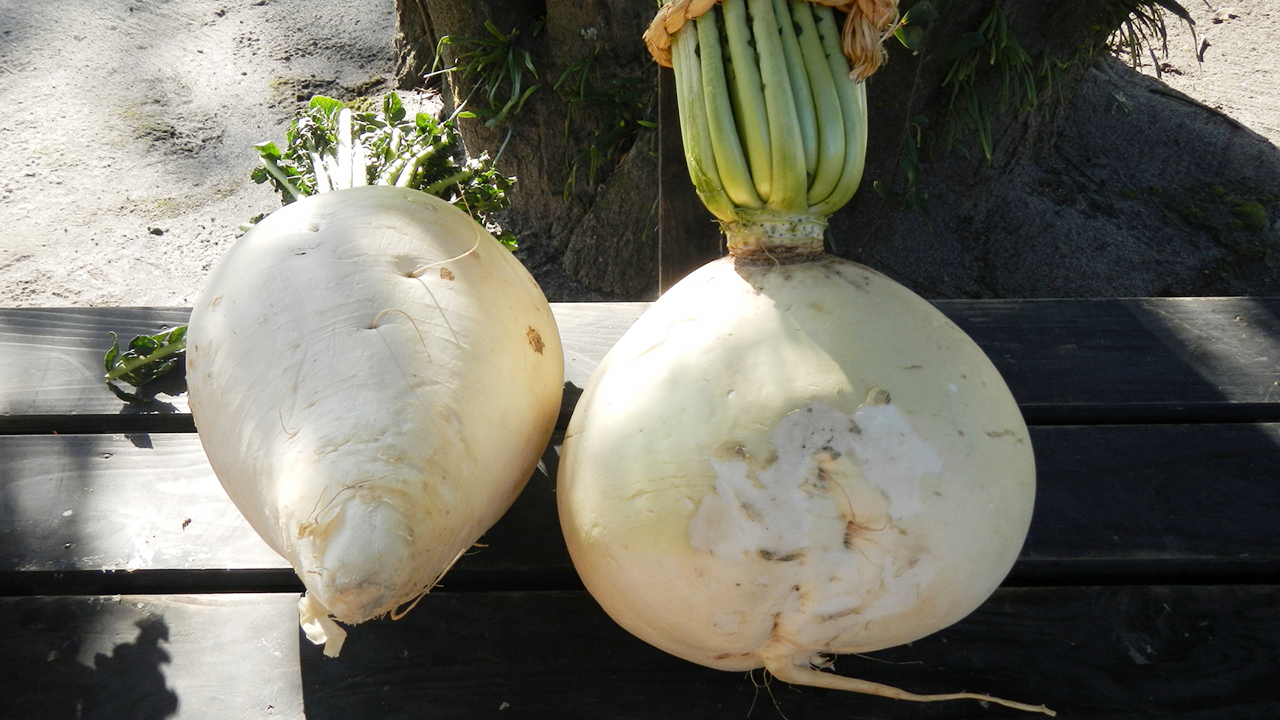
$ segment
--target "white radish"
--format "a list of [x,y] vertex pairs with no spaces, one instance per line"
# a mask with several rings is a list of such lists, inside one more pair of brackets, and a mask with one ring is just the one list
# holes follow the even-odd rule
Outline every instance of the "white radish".
[[1035,494],[1034,459],[1026,425],[1000,374],[975,343],[928,302],[877,272],[823,253],[827,217],[852,197],[863,175],[868,120],[864,78],[880,63],[880,41],[891,35],[897,0],[838,3],[847,11],[843,31],[827,1],[725,0],[718,2],[665,2],[645,36],[656,60],[673,67],[686,157],[695,190],[725,231],[729,257],[705,265],[668,290],[611,350],[588,382],[567,430],[558,480],[558,505],[568,549],[587,589],[621,626],[659,648],[702,665],[736,672],[761,667],[783,681],[920,701],[972,698],[1052,714],[1048,709],[971,693],[926,695],[828,672],[830,655],[865,652],[911,642],[957,622],[988,598],[1011,569],[1028,531]]
[[465,213],[441,199],[419,191],[367,185],[303,198],[271,214],[242,237],[215,267],[195,304],[188,331],[187,370],[191,409],[209,461],[232,500],[263,539],[292,564],[308,590],[300,609],[308,635],[335,656],[345,635],[332,619],[351,624],[402,611],[434,586],[442,574],[505,512],[526,482],[550,439],[562,399],[563,357],[555,322],[539,286],[514,256]]
[[[960,620],[991,595],[1011,568],[1028,530],[1034,498],[1034,460],[1026,426],[1003,380],[976,344],[933,306],[888,278],[852,262],[821,255],[812,261],[782,264],[727,258],[704,266],[663,295],[610,351],[585,388],[566,434],[557,484],[560,515],[571,557],[587,589],[618,623],[643,640],[694,663],[735,672],[763,666],[782,680],[906,697],[908,693],[816,670],[826,655],[865,652],[911,642]],[[910,696],[925,700],[985,696]]]

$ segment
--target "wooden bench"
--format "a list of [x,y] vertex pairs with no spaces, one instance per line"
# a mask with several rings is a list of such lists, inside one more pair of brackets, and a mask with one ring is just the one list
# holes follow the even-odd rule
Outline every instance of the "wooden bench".
[[[1009,718],[1015,711],[964,701],[923,705],[807,688],[701,668],[658,652],[617,627],[582,589],[561,540],[553,498],[558,438],[516,506],[405,619],[355,626],[339,659],[329,659],[299,635],[296,606],[301,586],[290,568],[256,537],[226,497],[206,464],[178,382],[146,412],[127,407],[100,385],[101,357],[111,329],[126,337],[186,321],[186,309],[0,310],[0,718],[160,717],[457,718]],[[840,657],[838,671],[923,692],[976,691],[1046,705],[1071,718],[1169,717],[1280,718],[1280,299],[938,302],[984,348],[1006,376],[1031,426],[1039,470],[1039,494],[1030,538],[1006,585],[969,619],[925,640],[865,657]],[[594,365],[646,306],[638,304],[556,304],[568,362],[563,424]]]

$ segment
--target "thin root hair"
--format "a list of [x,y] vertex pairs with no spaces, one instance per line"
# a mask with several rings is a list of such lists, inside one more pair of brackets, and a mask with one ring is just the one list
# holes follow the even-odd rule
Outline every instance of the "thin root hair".
[[415,607],[422,598],[429,594],[431,590],[439,586],[439,581],[463,556],[470,547],[469,546],[458,553],[448,564],[444,569],[440,571],[430,583],[417,595],[405,605],[390,611],[389,615],[393,622],[402,618]]
[[[308,520],[300,525],[298,531],[298,538],[304,537],[309,533],[311,528],[318,524],[322,515],[328,512],[343,494],[377,482],[380,478],[374,478],[346,485],[337,491],[325,502],[323,493],[317,498],[315,506],[308,516]],[[381,498],[386,502],[391,502],[387,498]]]
[[453,337],[455,344],[461,347],[463,344],[458,334],[452,325],[430,286],[423,278],[423,274],[429,269],[464,258],[474,253],[478,250],[482,238],[480,226],[476,223],[473,229],[475,233],[475,242],[468,250],[454,257],[429,263],[414,271],[410,276],[420,281],[428,293]]
[[455,256],[425,264],[411,272],[407,276],[415,279],[420,278],[429,270],[451,262],[457,261],[475,253],[479,248],[482,237],[478,223],[473,229],[475,236],[475,240],[469,249]]
[[818,670],[808,665],[796,665],[788,656],[773,654],[762,658],[768,673],[781,680],[792,684],[861,693],[899,700],[919,702],[929,702],[967,699],[992,703],[1019,710],[1055,716],[1055,712],[1042,705],[1033,705],[1011,701],[983,694],[964,692],[941,694],[914,694],[892,686]]
[[377,314],[368,329],[377,329],[380,321],[387,313],[394,312],[398,313],[406,317],[414,328],[427,355],[428,362],[433,361],[423,335],[412,316],[406,312],[397,308],[388,308],[381,311]]
[[752,701],[747,713],[748,717],[752,714],[761,689],[765,691],[779,716],[784,720],[788,720],[772,690],[772,676],[766,669],[762,674],[762,680],[756,680],[754,669],[748,672],[748,676],[755,690]]
[[417,605],[420,600],[428,594],[434,585],[423,590],[416,596],[406,604],[391,610],[388,614],[393,621],[397,621],[401,619]]

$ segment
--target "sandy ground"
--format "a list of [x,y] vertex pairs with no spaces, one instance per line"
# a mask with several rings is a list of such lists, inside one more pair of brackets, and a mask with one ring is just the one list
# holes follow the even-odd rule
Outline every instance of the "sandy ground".
[[1141,70],[1199,101],[1227,114],[1280,147],[1280,3],[1275,0],[1237,0],[1226,5],[1205,3],[1201,0],[1182,0],[1196,22],[1195,33],[1183,22],[1170,18],[1167,58],[1159,57],[1159,64],[1148,61]]
[[[190,305],[209,268],[235,238],[237,225],[279,206],[274,193],[247,180],[256,159],[252,143],[280,139],[298,101],[315,93],[373,93],[390,89],[394,27],[393,0],[63,0],[58,3],[0,0],[0,95],[7,108],[0,141],[0,306]],[[1196,41],[1184,28],[1174,27],[1161,78],[1173,87],[1228,114],[1280,146],[1280,4],[1273,0],[1238,0],[1226,8],[1185,0],[1199,23]]]
[[394,0],[351,0],[317,3],[304,0],[0,0],[0,95],[7,109],[0,137],[0,303],[5,306],[100,305],[190,305],[211,265],[234,239],[238,225],[280,205],[273,192],[247,178],[256,161],[254,142],[282,139],[300,95],[386,89],[393,70]]

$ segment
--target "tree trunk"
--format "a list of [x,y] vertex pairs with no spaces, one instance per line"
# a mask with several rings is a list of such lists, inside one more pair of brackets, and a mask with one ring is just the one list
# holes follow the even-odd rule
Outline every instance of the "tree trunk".
[[[644,127],[656,113],[655,67],[639,40],[651,12],[646,4],[619,0],[397,0],[402,19],[413,3],[422,3],[437,38],[451,37],[444,45],[441,66],[466,65],[468,52],[478,47],[467,38],[495,39],[487,24],[502,34],[518,33],[515,43],[522,74],[521,94],[536,85],[519,111],[509,113],[501,123],[487,123],[485,116],[460,123],[470,153],[498,155],[500,171],[518,178],[510,194],[513,206],[499,215],[499,221],[519,238],[521,259],[533,270],[550,297],[598,298],[652,298],[656,285],[656,217],[657,183],[656,136]],[[441,83],[447,108],[465,100],[467,109],[484,110],[485,91],[473,92],[476,82],[489,79],[454,70]],[[509,82],[499,82],[498,105],[511,95]],[[537,77],[523,64],[525,53]],[[401,26],[406,36],[419,31]]]
[[397,33],[395,39],[397,84],[402,89],[411,89],[422,85],[424,75],[429,72],[435,58],[435,51],[437,40],[426,6],[426,0],[396,0],[395,9],[397,16]]

